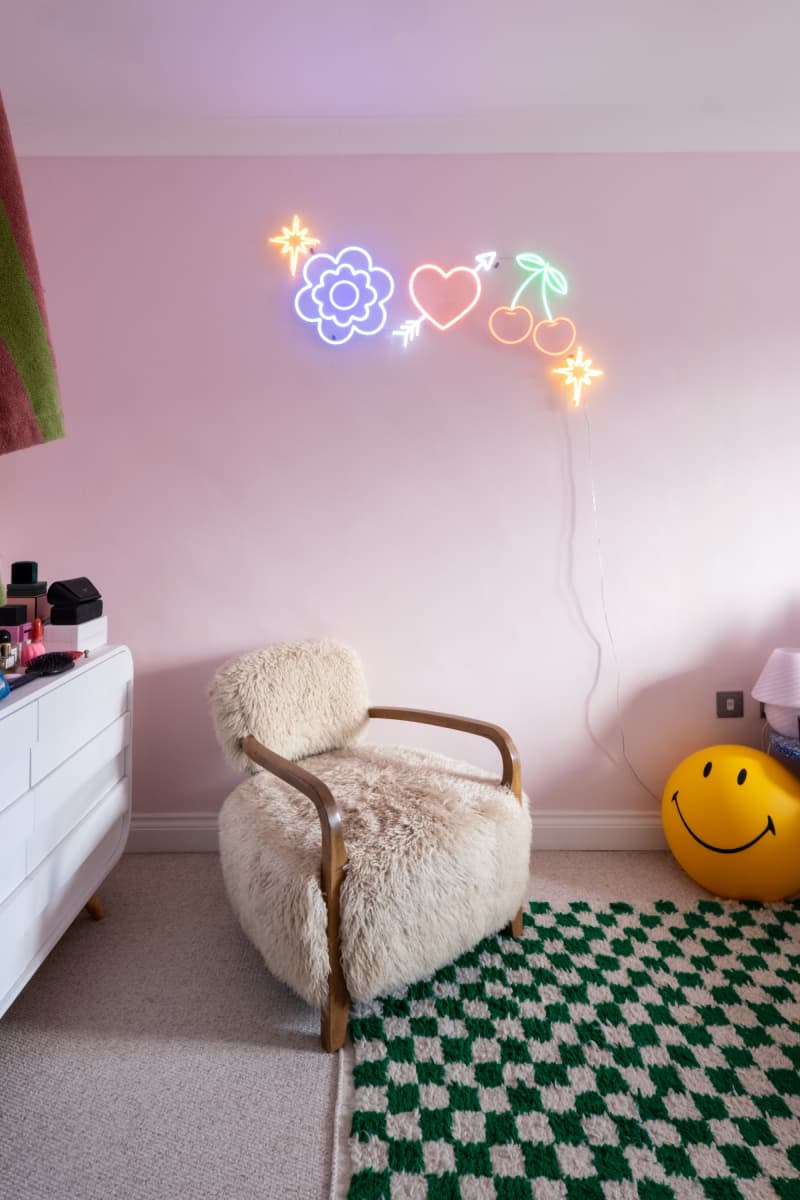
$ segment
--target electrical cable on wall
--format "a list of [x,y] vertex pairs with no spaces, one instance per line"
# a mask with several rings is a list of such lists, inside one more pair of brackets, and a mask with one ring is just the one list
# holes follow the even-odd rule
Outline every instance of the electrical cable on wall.
[[[621,707],[621,671],[617,649],[608,612],[605,581],[605,568],[599,524],[599,516],[595,480],[590,420],[587,406],[584,404],[582,409],[585,423],[589,482],[592,510],[595,546],[599,570],[600,596],[603,619],[616,674],[615,701],[622,756],[628,768],[638,783],[653,799],[660,801],[660,797],[642,779],[628,755]],[[582,621],[598,649],[598,660],[594,683],[587,698],[587,708],[599,680],[602,663],[602,644],[590,626],[581,607]],[[574,476],[570,482],[574,493]],[[568,427],[571,448],[571,432]],[[605,746],[604,752],[610,757]],[[573,522],[572,535],[575,527]]]

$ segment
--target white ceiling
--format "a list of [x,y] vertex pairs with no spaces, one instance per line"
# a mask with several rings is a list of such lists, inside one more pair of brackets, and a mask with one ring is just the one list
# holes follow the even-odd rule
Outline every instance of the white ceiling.
[[576,151],[800,151],[800,4],[795,0],[394,0],[165,0],[0,0],[0,85],[18,154],[205,154]]

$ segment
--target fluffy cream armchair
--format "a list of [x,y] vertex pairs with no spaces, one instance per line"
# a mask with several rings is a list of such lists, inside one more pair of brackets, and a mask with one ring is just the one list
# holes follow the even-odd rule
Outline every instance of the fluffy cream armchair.
[[[234,659],[218,670],[210,690],[211,710],[220,744],[232,764],[252,774],[227,797],[220,814],[220,851],[225,884],[235,913],[272,972],[322,1012],[322,1041],[327,1050],[339,1049],[346,1035],[349,999],[365,1000],[421,979],[508,923],[518,936],[528,880],[531,824],[515,748],[505,731],[484,722],[417,710],[369,707],[362,665],[352,649],[326,640],[272,646]],[[425,751],[356,744],[371,717],[444,725],[491,739],[501,752],[502,780],[473,766]]]

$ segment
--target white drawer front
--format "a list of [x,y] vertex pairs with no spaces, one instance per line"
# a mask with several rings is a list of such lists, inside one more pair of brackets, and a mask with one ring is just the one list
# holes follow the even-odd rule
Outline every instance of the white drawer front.
[[0,901],[5,900],[19,885],[27,874],[27,844],[33,830],[34,822],[34,809],[27,796],[0,812]]
[[0,811],[12,803],[30,787],[30,779],[31,747],[35,744],[37,737],[37,705],[33,703],[4,718],[0,709]]
[[120,785],[40,867],[32,879],[26,880],[0,907],[0,1017],[58,939],[120,856],[127,822],[128,794],[126,785]]
[[30,803],[35,815],[34,828],[28,844],[27,868],[30,873],[126,774],[126,749],[130,740],[130,715],[125,714],[40,782],[25,799],[25,804]]
[[32,751],[31,782],[35,784],[108,725],[128,710],[128,686],[131,678],[130,661],[128,654],[118,654],[48,693],[38,701],[39,717],[38,740]]
[[[34,900],[30,907],[35,913],[47,913],[58,908],[70,889],[76,887],[80,891],[83,880],[87,880],[85,900],[90,897],[92,865],[99,858],[95,853],[113,831],[118,828],[120,819],[126,815],[129,805],[129,788],[127,779],[120,782],[53,851],[37,868],[30,878],[34,891]],[[41,917],[42,923],[46,924],[47,917]]]
[[[0,1001],[11,988],[36,952],[41,931],[36,920],[36,913],[32,912],[34,905],[34,896],[32,884],[27,880],[5,901],[0,905]],[[0,1003],[0,1013],[4,1009]]]

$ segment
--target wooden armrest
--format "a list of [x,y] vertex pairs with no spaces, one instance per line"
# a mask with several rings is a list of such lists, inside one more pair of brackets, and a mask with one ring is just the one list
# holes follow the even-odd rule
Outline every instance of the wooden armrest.
[[479,720],[453,715],[407,708],[369,707],[367,715],[372,718],[402,720],[450,728],[486,738],[496,745],[500,753],[503,765],[502,784],[509,787],[518,800],[522,803],[521,771],[519,757],[515,744],[508,733],[499,726]]
[[250,734],[241,741],[241,748],[254,762],[299,791],[312,801],[318,813],[322,836],[323,887],[326,892],[325,863],[329,861],[333,869],[344,866],[348,859],[342,829],[340,812],[332,794],[326,784],[304,768],[268,749]]
[[346,1036],[349,998],[340,958],[340,890],[348,858],[342,828],[340,812],[333,796],[326,784],[304,768],[268,749],[251,734],[241,740],[241,748],[253,761],[309,798],[315,806],[320,822],[322,841],[321,864],[321,884],[327,911],[327,937],[329,961],[328,995],[322,1011],[321,1026],[323,1046],[328,1051],[339,1050]]

